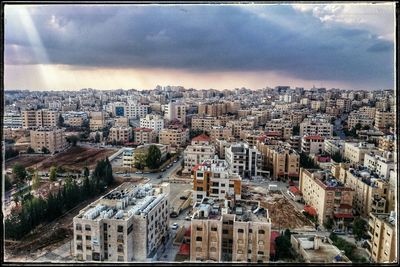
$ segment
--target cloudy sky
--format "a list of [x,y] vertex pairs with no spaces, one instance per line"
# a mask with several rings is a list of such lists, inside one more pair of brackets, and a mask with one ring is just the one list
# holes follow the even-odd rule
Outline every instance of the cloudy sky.
[[118,5],[39,5],[33,6],[5,5],[5,89],[59,90],[63,89],[74,90],[88,87],[100,89],[130,88],[151,89],[158,85],[179,85],[196,88],[230,89],[243,86],[254,89],[279,85],[301,86],[307,88],[315,86],[355,89],[394,88],[394,4],[333,5]]

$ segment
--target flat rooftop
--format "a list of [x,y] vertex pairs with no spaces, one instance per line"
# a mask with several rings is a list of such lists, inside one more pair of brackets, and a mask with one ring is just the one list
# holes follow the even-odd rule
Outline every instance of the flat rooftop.
[[126,220],[135,215],[146,216],[161,200],[167,196],[167,193],[162,193],[161,186],[155,187],[149,184],[136,185],[126,182],[107,194],[81,210],[77,218],[96,221],[103,219]]
[[245,222],[249,221],[256,222],[270,222],[269,214],[267,209],[261,207],[259,201],[236,200],[237,201],[230,200],[226,200],[216,199],[207,197],[202,199],[201,203],[196,203],[193,207],[193,214],[192,219],[199,219],[201,220],[206,219],[217,220],[221,220],[223,214],[231,214],[235,215],[235,221]]

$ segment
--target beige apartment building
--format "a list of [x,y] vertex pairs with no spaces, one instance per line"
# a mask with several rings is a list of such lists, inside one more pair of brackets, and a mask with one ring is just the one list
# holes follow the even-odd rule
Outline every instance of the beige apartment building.
[[300,173],[299,188],[303,196],[305,203],[314,209],[320,224],[327,222],[328,218],[334,219],[337,228],[344,229],[349,225],[353,218],[352,209],[354,190],[347,186],[346,186],[332,176],[329,172],[318,170],[300,168]]
[[189,129],[185,128],[178,128],[176,129],[169,128],[165,129],[162,129],[159,134],[159,143],[162,144],[171,146],[175,147],[184,146],[187,142],[189,138]]
[[369,107],[363,106],[365,107],[362,107],[358,110],[360,114],[368,116],[370,119],[374,119],[375,118],[376,108],[374,107]]
[[324,150],[324,137],[323,137],[319,135],[313,135],[309,136],[303,136],[301,140],[301,151],[307,154],[315,155],[316,154],[322,154]]
[[134,138],[134,142],[140,144],[147,144],[154,143],[156,142],[157,134],[155,131],[155,130],[148,128],[135,128],[134,130],[133,128]]
[[347,98],[341,98],[336,100],[336,106],[344,112],[350,112],[351,110],[351,100]]
[[372,128],[373,122],[374,124],[374,119],[369,117],[367,114],[361,114],[361,113],[357,111],[352,111],[348,117],[348,129],[350,130],[353,128],[358,124],[359,124],[362,126],[360,127],[369,126]]
[[380,150],[393,152],[395,147],[395,139],[393,135],[388,135],[386,136],[382,136],[378,138],[378,147]]
[[104,128],[105,126],[105,115],[103,111],[98,111],[100,112],[90,112],[89,115],[89,123],[90,129],[91,131],[100,130]]
[[365,142],[354,143],[346,142],[344,148],[344,159],[348,160],[351,162],[349,163],[358,164],[362,164],[364,161],[365,154],[370,152],[374,150],[375,148],[374,144],[370,144]]
[[324,120],[310,119],[306,119],[301,123],[300,124],[300,136],[309,135],[319,135],[323,137],[331,138],[333,134],[333,126],[331,123]]
[[209,132],[210,136],[212,142],[214,142],[218,139],[223,139],[229,141],[234,141],[235,139],[233,136],[233,134],[232,129],[227,127],[221,126],[212,126]]
[[206,160],[214,159],[213,158],[215,155],[215,147],[210,144],[210,138],[204,134],[196,137],[192,139],[191,144],[185,149],[184,154],[184,166],[183,173],[191,173],[192,168]]
[[96,261],[121,262],[148,261],[150,256],[167,240],[169,224],[169,209],[168,207],[169,183],[164,183],[158,186],[152,186],[151,184],[137,185],[130,183],[124,183],[115,189],[86,207],[80,211],[78,215],[74,217],[73,222],[74,235],[73,244],[73,252],[76,259],[82,261]]
[[369,213],[368,229],[368,233],[371,239],[367,240],[368,246],[366,250],[369,255],[374,263],[396,263],[397,259],[397,251],[398,249],[397,244],[398,244],[396,236],[396,214],[394,211],[390,213]]
[[132,138],[132,128],[130,127],[125,127],[119,126],[121,127],[115,127],[115,126],[110,128],[109,138],[109,142],[114,142],[114,140],[117,142],[128,143]]
[[259,202],[252,201],[232,200],[220,200],[209,198],[204,198],[200,203],[198,202],[193,206],[194,213],[192,217],[191,224],[190,261],[213,262],[236,262],[245,263],[249,262],[258,263],[265,263],[269,262],[270,247],[271,223],[267,209],[261,207]]
[[44,109],[40,109],[42,110],[26,110],[22,111],[22,126],[23,128],[32,129],[39,127],[56,127],[59,119],[59,112],[52,110]]
[[42,148],[45,147],[52,153],[63,151],[66,148],[67,144],[65,137],[64,129],[50,128],[46,128],[42,127],[35,130],[30,130],[30,142],[31,142],[30,146],[37,152],[42,152]]
[[237,199],[241,199],[241,183],[242,179],[239,175],[232,172],[229,168],[225,160],[221,160],[216,157],[205,161],[200,164],[196,165],[191,171],[191,177],[193,180],[193,199],[196,201],[200,201],[205,197],[211,197],[219,199],[223,199],[227,196],[231,196]]
[[391,204],[387,201],[391,198],[390,194],[393,192],[389,190],[389,183],[386,181],[381,179],[377,176],[375,176],[367,170],[361,167],[356,169],[350,168],[347,172],[346,170],[345,185],[354,190],[353,209],[357,211],[361,216],[367,218],[370,212],[382,213],[386,212]]
[[326,237],[320,236],[313,234],[291,234],[291,243],[292,247],[297,254],[299,254],[306,264],[313,263],[313,264],[317,263],[321,264],[325,263],[329,264],[336,263],[351,263],[351,262],[344,253],[331,243]]
[[375,114],[375,123],[374,125],[376,129],[380,130],[387,129],[395,124],[394,118],[395,116],[394,112],[386,112],[377,110]]
[[84,117],[80,116],[69,116],[64,122],[64,124],[69,126],[72,127],[81,127],[83,124],[85,120]]
[[193,117],[191,126],[192,130],[210,131],[213,126],[220,126],[219,120],[215,117]]

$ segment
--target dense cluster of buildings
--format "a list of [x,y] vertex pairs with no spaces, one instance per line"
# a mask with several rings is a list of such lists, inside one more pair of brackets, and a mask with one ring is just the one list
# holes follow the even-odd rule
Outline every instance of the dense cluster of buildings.
[[[397,172],[396,167],[396,104],[393,90],[363,91],[317,88],[307,90],[285,86],[252,90],[244,88],[223,91],[186,89],[182,87],[158,86],[153,90],[124,90],[102,91],[87,88],[77,92],[6,92],[6,101],[4,122],[6,139],[14,139],[18,148],[19,138],[28,136],[31,148],[39,154],[45,147],[54,154],[67,148],[65,136],[71,133],[77,134],[82,141],[125,146],[122,163],[127,167],[135,166],[135,151],[156,143],[162,154],[182,152],[184,161],[182,171],[193,183],[194,214],[191,220],[190,261],[203,261],[268,262],[271,227],[268,211],[258,203],[244,200],[241,195],[242,180],[268,179],[275,181],[299,181],[298,186],[287,189],[293,199],[304,201],[307,209],[321,225],[332,222],[336,230],[348,230],[354,218],[359,217],[368,221],[370,237],[367,249],[371,262],[394,262],[395,256],[394,248],[396,229],[393,224],[396,199]],[[168,226],[168,192],[167,188],[135,187],[124,185],[83,210],[74,220],[75,255],[82,260],[134,261],[147,259],[164,239]],[[321,250],[327,252],[323,262],[349,262],[331,243],[318,236],[293,236],[291,242],[296,251],[308,262],[314,262]]]

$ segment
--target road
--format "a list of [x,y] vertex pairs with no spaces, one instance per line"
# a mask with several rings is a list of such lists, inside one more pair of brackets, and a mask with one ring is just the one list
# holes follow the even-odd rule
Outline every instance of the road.
[[347,119],[347,115],[344,114],[340,116],[342,117],[336,119],[334,125],[334,130],[338,137],[339,135],[340,139],[345,139],[346,137],[343,131],[342,122]]

